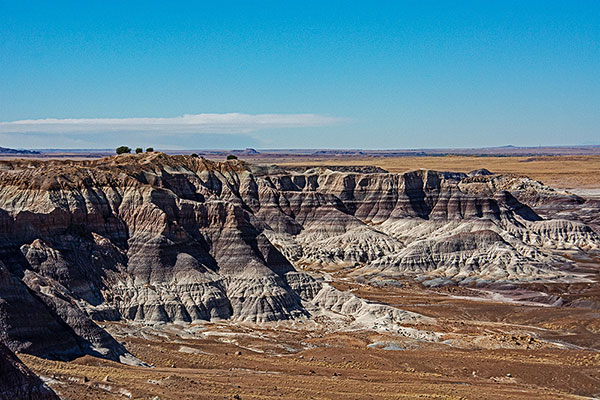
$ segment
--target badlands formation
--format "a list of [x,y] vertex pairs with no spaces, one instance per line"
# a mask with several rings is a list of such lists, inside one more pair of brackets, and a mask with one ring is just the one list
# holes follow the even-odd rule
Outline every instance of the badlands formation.
[[[0,167],[0,341],[8,348],[1,355],[15,371],[12,381],[33,380],[30,398],[53,398],[53,394],[9,352],[13,352],[34,364],[41,358],[55,362],[71,361],[86,356],[150,370],[158,362],[138,347],[128,347],[127,338],[167,335],[170,329],[178,329],[177,337],[193,338],[194,328],[211,323],[251,327],[288,326],[327,327],[328,332],[376,332],[440,346],[465,347],[467,333],[448,337],[448,328],[435,313],[420,313],[407,303],[387,301],[385,293],[410,287],[432,292],[486,293],[515,303],[517,294],[532,293],[527,300],[541,306],[600,308],[598,301],[546,293],[540,289],[549,285],[591,285],[600,253],[598,203],[521,176],[494,174],[482,168],[467,174],[427,170],[391,173],[375,168],[288,168],[252,165],[239,161],[214,162],[201,158],[150,153],[138,155],[124,155],[89,161],[2,161]],[[532,347],[565,345],[527,338]],[[190,353],[201,354],[202,350],[184,347]],[[477,336],[480,344],[494,340]],[[120,395],[132,394],[121,387]],[[49,385],[60,392],[60,384]]]

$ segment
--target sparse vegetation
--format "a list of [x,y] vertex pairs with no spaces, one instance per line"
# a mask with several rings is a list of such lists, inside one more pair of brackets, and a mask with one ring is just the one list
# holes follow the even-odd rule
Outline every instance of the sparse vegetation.
[[116,149],[116,154],[120,155],[121,154],[131,153],[131,148],[130,148],[127,146],[121,146]]
[[138,155],[139,154],[143,152],[143,149],[139,147],[135,149],[135,151]]
[[146,152],[154,152],[154,148],[152,147],[148,147],[147,149],[146,147]]
[[196,158],[198,158],[199,157],[197,153],[193,153],[192,152],[191,157]]
[[264,163],[272,162],[282,166],[295,166],[300,165],[321,166],[325,165],[344,166],[360,165],[365,166],[373,165],[394,173],[400,173],[421,168],[436,170],[449,171],[467,172],[484,167],[494,173],[506,173],[522,175],[526,175],[533,179],[541,181],[549,185],[561,188],[597,188],[600,171],[600,157],[595,155],[589,156],[568,156],[520,156],[498,157],[447,156],[443,157],[434,156],[406,157],[342,157],[338,158],[326,157],[315,158],[308,162],[304,159],[291,157],[285,161],[274,158],[261,158]]
[[238,158],[238,157],[232,154],[229,154],[226,159],[229,160],[237,160]]

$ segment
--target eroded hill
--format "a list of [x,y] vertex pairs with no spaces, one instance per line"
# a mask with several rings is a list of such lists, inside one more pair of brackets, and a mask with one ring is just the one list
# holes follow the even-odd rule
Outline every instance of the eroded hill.
[[[531,282],[584,282],[590,279],[576,262],[597,257],[600,239],[592,227],[598,210],[578,196],[555,190],[524,177],[494,174],[483,170],[469,174],[420,170],[399,174],[376,171],[313,169],[292,172],[276,167],[251,166],[240,161],[212,162],[198,157],[151,154],[117,156],[93,161],[17,161],[0,163],[0,339],[13,350],[56,359],[70,359],[86,354],[133,364],[144,365],[106,331],[97,321],[160,323],[229,320],[256,323],[336,314],[346,318],[346,325],[371,329],[382,328],[426,340],[439,341],[440,334],[420,327],[433,324],[433,318],[380,303],[367,301],[349,291],[339,291],[329,282],[328,273],[342,271],[354,280],[376,284],[405,276],[430,287],[449,285],[478,286]],[[559,218],[565,208],[578,218]]]

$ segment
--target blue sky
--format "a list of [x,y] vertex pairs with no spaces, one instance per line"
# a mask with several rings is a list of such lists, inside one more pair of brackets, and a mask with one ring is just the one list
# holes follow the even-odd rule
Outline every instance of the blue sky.
[[561,145],[600,144],[600,1],[364,1],[180,2],[126,1],[0,1],[0,146],[27,148],[107,148],[121,144],[165,148],[412,148],[475,147],[505,145]]

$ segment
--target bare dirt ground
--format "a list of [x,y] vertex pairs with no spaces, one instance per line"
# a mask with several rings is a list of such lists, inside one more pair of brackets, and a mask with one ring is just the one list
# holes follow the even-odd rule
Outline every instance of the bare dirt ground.
[[[392,399],[415,398],[458,399],[564,399],[597,394],[600,380],[600,356],[596,351],[541,348],[477,349],[457,349],[441,345],[407,341],[392,335],[375,334],[371,332],[333,332],[305,331],[297,328],[275,329],[246,328],[227,325],[206,327],[212,335],[196,339],[184,339],[173,337],[126,338],[126,343],[135,355],[153,364],[154,368],[131,367],[87,357],[68,363],[49,361],[21,355],[21,359],[38,374],[50,379],[51,385],[64,399],[113,399],[122,398],[151,399],[157,396],[161,399],[261,399],[283,398],[296,399]],[[491,323],[488,328],[499,329]],[[479,329],[488,329],[484,323]]]
[[[466,288],[427,289],[408,279],[389,286],[359,284],[334,273],[333,285],[342,290],[350,290],[364,299],[388,304],[437,318],[436,325],[416,327],[443,333],[440,343],[428,343],[387,332],[335,330],[326,320],[272,323],[259,326],[226,322],[187,326],[166,325],[156,327],[111,323],[106,326],[136,356],[152,366],[151,368],[127,366],[86,356],[71,362],[49,361],[21,354],[20,358],[33,370],[45,378],[64,399],[273,399],[277,398],[296,399],[559,399],[593,398],[600,395],[600,319],[597,309],[552,307],[536,302],[517,303],[501,298],[490,300],[485,295]],[[582,298],[591,295],[584,290],[580,290]]]
[[[185,326],[146,326],[109,323],[106,328],[137,357],[152,367],[128,366],[87,356],[70,362],[51,361],[20,354],[21,360],[42,377],[65,399],[372,399],[573,399],[600,398],[600,290],[597,282],[569,283],[534,283],[511,290],[495,290],[453,287],[429,289],[409,279],[399,278],[397,282],[378,284],[358,283],[343,271],[331,271],[333,285],[370,301],[383,303],[436,318],[436,324],[417,328],[442,333],[441,341],[431,343],[408,338],[390,332],[335,329],[327,320],[273,323],[257,326],[227,322]],[[376,165],[393,173],[422,168],[468,172],[482,167],[497,172],[527,175],[555,187],[595,190],[600,188],[600,156],[506,157],[415,157],[280,159],[276,163],[288,165]],[[587,272],[597,277],[600,265],[596,260],[587,266]],[[562,306],[551,305],[558,297],[565,301]],[[269,163],[268,159],[261,158],[259,163]]]

